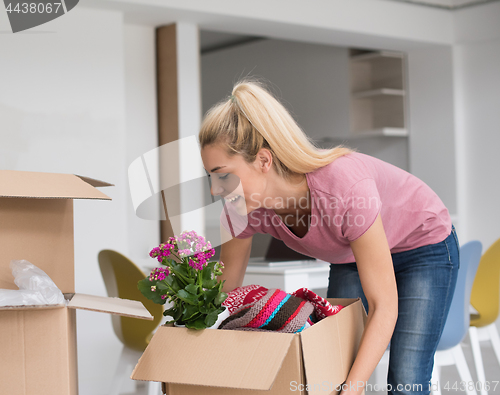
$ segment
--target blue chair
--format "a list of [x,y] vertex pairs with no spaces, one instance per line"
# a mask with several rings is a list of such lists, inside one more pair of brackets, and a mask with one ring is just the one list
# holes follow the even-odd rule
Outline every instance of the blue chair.
[[[462,381],[469,383],[473,381],[460,344],[469,329],[470,315],[469,309],[470,303],[470,298],[472,287],[482,254],[482,244],[478,241],[470,241],[460,247],[460,266],[458,274],[457,282],[450,309],[437,350],[434,360],[434,367],[432,377],[432,392],[437,395],[441,394],[439,386],[440,370],[442,366],[456,365]],[[466,391],[468,395],[476,395],[476,391],[466,386]]]

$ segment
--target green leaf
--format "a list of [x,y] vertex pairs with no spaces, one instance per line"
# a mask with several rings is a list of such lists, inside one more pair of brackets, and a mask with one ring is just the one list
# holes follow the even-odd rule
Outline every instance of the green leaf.
[[196,305],[198,302],[198,300],[196,296],[190,293],[183,289],[182,289],[178,291],[177,296],[182,300],[187,303],[191,305]]
[[157,289],[162,290],[167,290],[170,288],[163,282],[165,281],[159,281],[157,284]]
[[210,311],[210,309],[206,306],[204,304],[198,307],[199,311],[203,314],[208,314]]
[[161,295],[159,291],[153,291],[152,292],[151,287],[156,285],[156,283],[152,281],[149,281],[149,277],[139,281],[137,286],[141,293],[148,299],[152,300],[154,303],[159,304],[165,304],[165,300],[161,299]]
[[151,291],[151,286],[155,286],[155,282],[149,281],[149,278],[145,278],[139,281],[138,280],[137,287],[149,300],[150,298],[147,296],[155,292]]
[[172,307],[164,311],[163,314],[165,316],[172,316],[176,311],[176,307],[174,307],[176,306]]
[[173,291],[177,293],[180,290],[184,288],[184,285],[181,286],[179,283],[178,279],[174,277],[170,277],[172,278],[171,288],[172,286]]
[[207,289],[211,289],[215,287],[217,283],[217,280],[213,279],[207,280],[203,279],[203,283],[202,284],[203,288]]
[[202,273],[202,279],[207,281],[212,279],[212,272],[214,271],[214,267],[216,262],[208,262],[206,266],[203,268]]
[[208,304],[214,300],[218,294],[220,292],[216,289],[210,289],[204,292],[204,297],[206,304]]
[[183,276],[187,278],[189,275],[189,274],[186,267],[181,264],[180,264],[176,266],[175,269],[176,274]]
[[191,320],[195,315],[200,313],[198,308],[197,306],[189,305],[184,309],[184,311],[182,315],[182,320],[185,321]]
[[187,284],[192,283],[194,282],[188,279],[188,275],[185,267],[182,266],[182,264],[176,264],[171,266],[171,270],[172,274],[168,277],[174,277],[179,286],[179,289],[183,289]]
[[195,320],[196,321],[186,323],[186,327],[188,328],[195,329],[199,330],[204,329],[207,327],[205,323],[205,318],[206,317],[202,316]]
[[204,317],[204,315],[203,315],[199,312],[197,312],[197,313],[190,317],[190,319],[185,323],[189,322],[193,322],[197,320],[199,318],[203,316]]
[[164,316],[168,316],[172,317],[173,321],[177,322],[180,318],[181,318],[183,309],[178,307],[173,307],[173,308],[166,310],[163,313]]
[[206,316],[205,321],[206,326],[208,327],[213,326],[216,322],[218,318],[219,313],[218,310],[214,310]]
[[194,295],[197,295],[198,293],[198,286],[197,286],[193,284],[188,284],[184,289],[188,292]]
[[216,305],[220,305],[225,301],[228,296],[227,293],[223,292],[220,292],[215,298],[214,302]]

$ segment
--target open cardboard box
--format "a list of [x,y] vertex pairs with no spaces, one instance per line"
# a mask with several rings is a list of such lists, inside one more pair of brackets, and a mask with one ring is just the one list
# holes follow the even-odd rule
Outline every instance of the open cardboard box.
[[88,295],[75,294],[74,265],[73,199],[112,200],[94,187],[112,185],[101,181],[69,174],[58,174],[0,170],[0,288],[17,289],[9,265],[11,260],[25,259],[41,269],[49,276],[70,301],[68,305],[42,306],[10,306],[0,309],[0,394],[19,395],[74,395],[78,394],[76,339],[76,308],[99,311],[147,319],[154,319],[140,302],[126,301],[116,298],[107,298]]
[[0,348],[2,355],[9,358],[2,358],[0,365],[0,394],[77,394],[77,383],[75,309],[81,309],[102,312],[143,319],[154,320],[151,315],[141,302],[116,298],[103,297],[81,294],[64,294],[68,305],[0,306]]
[[326,318],[297,334],[270,332],[255,332],[231,330],[193,330],[168,326],[159,327],[131,375],[131,379],[163,382],[163,393],[170,395],[254,395],[258,394],[273,395],[318,393],[325,394],[338,394],[335,388],[345,381],[357,353],[366,318],[366,313],[360,299],[327,299],[333,304],[340,304],[346,307],[337,314]]

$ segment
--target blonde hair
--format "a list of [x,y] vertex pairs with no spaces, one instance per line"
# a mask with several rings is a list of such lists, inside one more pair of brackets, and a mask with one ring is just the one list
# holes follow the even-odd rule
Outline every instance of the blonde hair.
[[302,130],[282,104],[267,90],[262,83],[254,79],[245,78],[234,85],[231,96],[215,105],[206,113],[198,136],[201,149],[209,145],[222,145],[230,156],[240,153],[247,163],[253,163],[260,149],[265,148],[269,150],[273,159],[273,165],[278,175],[289,180],[295,175],[309,173],[330,163],[336,159],[354,151],[342,145],[330,149],[320,150],[314,143]]

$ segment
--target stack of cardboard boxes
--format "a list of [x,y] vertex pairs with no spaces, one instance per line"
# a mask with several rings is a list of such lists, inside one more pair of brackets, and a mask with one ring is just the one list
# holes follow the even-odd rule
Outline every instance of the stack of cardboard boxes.
[[51,278],[69,301],[68,305],[52,306],[3,306],[0,310],[0,394],[11,395],[74,395],[78,394],[76,335],[76,308],[80,308],[148,319],[153,319],[141,303],[118,299],[75,294],[73,216],[73,199],[87,199],[112,200],[94,187],[111,185],[100,181],[68,174],[54,174],[16,171],[0,171],[0,289],[17,289],[9,265],[11,260],[25,259],[41,269]]

